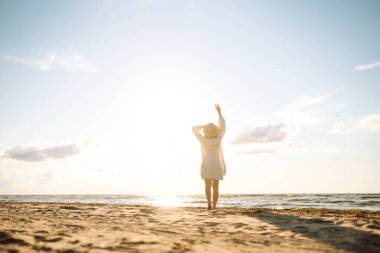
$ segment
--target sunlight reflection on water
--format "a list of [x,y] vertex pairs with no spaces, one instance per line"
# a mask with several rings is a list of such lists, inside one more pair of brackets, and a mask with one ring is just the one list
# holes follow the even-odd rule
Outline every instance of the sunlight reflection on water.
[[180,198],[179,198],[175,196],[164,196],[162,197],[158,197],[156,201],[155,200],[154,205],[158,206],[169,207],[176,207],[183,206],[183,203]]

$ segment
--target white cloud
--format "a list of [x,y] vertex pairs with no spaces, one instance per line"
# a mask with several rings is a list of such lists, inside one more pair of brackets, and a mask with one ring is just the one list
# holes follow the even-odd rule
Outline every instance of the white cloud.
[[236,144],[238,145],[243,144],[258,143],[279,142],[285,140],[288,136],[288,132],[286,128],[284,123],[278,123],[280,124],[261,126],[249,126],[245,127],[237,134],[235,138],[230,144]]
[[298,98],[294,100],[282,110],[278,112],[278,116],[288,124],[291,125],[312,125],[317,124],[323,121],[325,114],[337,109],[339,107],[336,105],[329,105],[326,101],[335,94],[335,92],[331,92],[320,96],[312,97],[304,97]]
[[249,148],[245,148],[241,150],[236,151],[235,154],[270,154],[283,153],[287,153],[296,151],[297,152],[304,149],[305,147],[303,142],[298,140],[290,140],[288,137],[287,140],[280,143],[267,143],[253,144],[249,145]]
[[[259,126],[248,126],[242,129],[236,136],[230,144],[246,144],[251,145],[251,149],[239,151],[236,153],[255,154],[263,153],[296,152],[306,149],[303,141],[298,138],[299,133],[302,127],[313,125],[322,122],[329,115],[336,115],[335,111],[342,107],[342,105],[334,104],[328,101],[332,97],[337,93],[334,91],[318,96],[300,97],[293,100],[282,110],[278,112],[278,116],[284,122],[275,125]],[[342,127],[338,130],[347,132],[351,131],[346,127]]]
[[21,145],[12,147],[7,149],[2,152],[2,158],[5,158],[22,161],[37,162],[44,161],[50,159],[64,159],[70,156],[76,155],[81,152],[81,145],[77,143],[67,143],[65,144],[56,144],[52,145],[52,144],[48,145],[44,144],[30,145]]
[[380,130],[380,114],[372,114],[362,119],[359,124],[359,127],[364,129],[375,130]]
[[236,153],[238,154],[270,154],[277,153],[278,151],[278,149],[274,148],[255,148],[248,150],[244,151],[240,151]]
[[301,141],[293,141],[295,142],[291,142],[287,144],[287,148],[292,149],[303,149],[304,147],[304,143]]
[[38,52],[38,57],[22,57],[10,55],[0,55],[0,59],[33,67],[39,69],[43,71],[49,71],[63,69],[72,71],[95,72],[98,68],[96,66],[85,61],[84,60],[82,55],[78,53],[60,53],[52,51],[53,52]]
[[335,92],[331,92],[320,96],[314,97],[301,97],[294,100],[290,103],[289,107],[302,108],[309,107],[322,104],[322,103],[335,94]]
[[380,61],[379,61],[372,63],[368,64],[364,64],[356,66],[354,69],[356,71],[365,71],[376,67],[380,67]]

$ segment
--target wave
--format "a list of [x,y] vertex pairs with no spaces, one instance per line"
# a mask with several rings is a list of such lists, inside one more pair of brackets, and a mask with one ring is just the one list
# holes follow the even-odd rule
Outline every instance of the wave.
[[362,199],[380,199],[380,195],[375,195],[373,196],[361,196]]

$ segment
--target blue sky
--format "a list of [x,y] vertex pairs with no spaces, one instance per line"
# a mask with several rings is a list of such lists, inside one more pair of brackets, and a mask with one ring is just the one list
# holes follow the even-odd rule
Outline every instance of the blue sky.
[[218,120],[212,105],[221,104],[228,126],[224,144],[228,173],[221,187],[221,193],[326,192],[379,192],[380,170],[380,85],[380,34],[378,30],[380,7],[379,1],[61,1],[0,1],[0,194],[31,193],[78,193],[187,194],[203,192],[203,184],[199,176],[200,148],[190,130],[192,126]]

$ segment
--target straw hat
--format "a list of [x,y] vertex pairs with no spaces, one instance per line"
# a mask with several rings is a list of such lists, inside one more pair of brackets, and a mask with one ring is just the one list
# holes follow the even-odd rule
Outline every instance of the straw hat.
[[213,138],[217,136],[218,130],[217,126],[215,124],[211,123],[208,124],[204,126],[203,127],[203,132],[205,136],[205,137],[209,138]]

